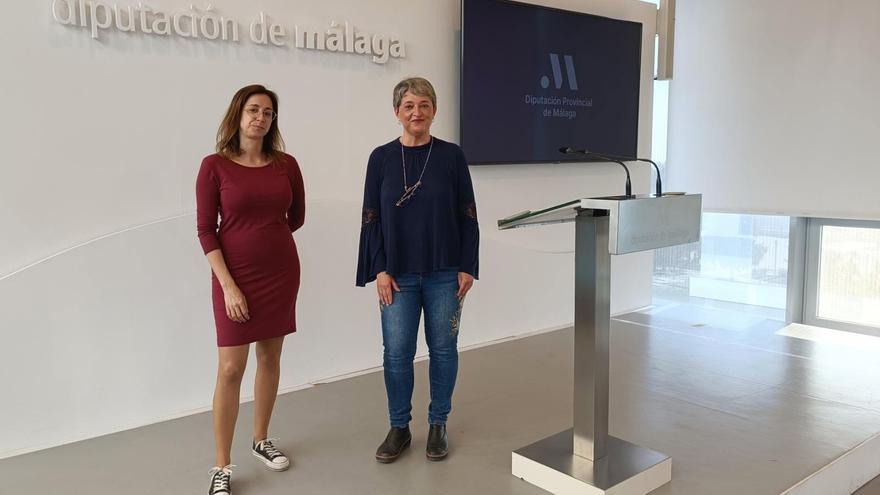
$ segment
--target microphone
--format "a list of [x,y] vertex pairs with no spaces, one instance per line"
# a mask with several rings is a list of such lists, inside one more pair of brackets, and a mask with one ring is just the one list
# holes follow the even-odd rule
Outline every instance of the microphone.
[[621,160],[597,154],[584,149],[579,150],[568,147],[559,147],[558,152],[565,154],[577,154],[587,156],[594,156],[601,159],[612,162],[617,163],[623,167],[626,173],[626,182],[625,187],[626,197],[633,197],[632,193],[630,173],[628,167]]
[[662,184],[659,167],[654,161],[646,158],[632,157],[623,156],[607,154],[602,154],[586,150],[581,150],[586,154],[593,155],[599,158],[612,160],[631,161],[638,161],[652,164],[656,172],[656,182],[655,184],[656,196],[662,196]]

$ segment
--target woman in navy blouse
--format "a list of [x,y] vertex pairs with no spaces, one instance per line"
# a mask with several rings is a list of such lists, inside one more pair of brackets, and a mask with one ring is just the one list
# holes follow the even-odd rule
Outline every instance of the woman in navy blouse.
[[413,389],[413,367],[420,317],[424,310],[426,342],[429,348],[431,401],[428,413],[429,427],[426,455],[429,460],[443,460],[448,452],[446,425],[458,369],[457,341],[463,302],[478,275],[479,234],[473,188],[466,160],[460,147],[432,136],[429,131],[436,112],[436,94],[430,82],[422,78],[410,78],[400,82],[393,90],[393,110],[403,129],[401,137],[376,148],[370,156],[367,167],[356,285],[364,286],[375,279],[380,307],[384,350],[383,363],[391,429],[375,454],[378,462],[391,463],[410,445],[411,400]]

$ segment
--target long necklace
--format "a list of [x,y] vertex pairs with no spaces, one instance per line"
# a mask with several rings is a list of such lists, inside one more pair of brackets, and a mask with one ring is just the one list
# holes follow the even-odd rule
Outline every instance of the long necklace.
[[406,172],[404,149],[402,142],[400,142],[402,163],[404,192],[400,199],[394,204],[399,207],[405,206],[414,195],[417,189],[422,184],[421,180],[427,168],[433,146],[433,137],[431,137],[428,153],[420,175],[415,184],[409,187]]

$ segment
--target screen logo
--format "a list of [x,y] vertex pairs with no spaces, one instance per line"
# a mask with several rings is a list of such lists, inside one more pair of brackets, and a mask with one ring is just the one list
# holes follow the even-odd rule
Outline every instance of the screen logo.
[[[568,83],[569,89],[573,91],[578,90],[577,81],[573,59],[572,55],[563,55]],[[559,55],[554,53],[549,54],[553,76],[553,80],[556,89],[562,89],[563,80]],[[550,84],[550,79],[547,75],[541,77],[540,84],[543,89],[547,89]]]

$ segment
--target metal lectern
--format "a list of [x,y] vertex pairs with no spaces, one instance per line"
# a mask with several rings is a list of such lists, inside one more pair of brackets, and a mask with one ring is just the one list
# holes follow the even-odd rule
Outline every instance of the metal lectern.
[[622,196],[581,199],[537,211],[519,213],[498,221],[499,229],[575,221],[574,408],[574,426],[569,429],[512,452],[512,474],[555,494],[646,494],[671,480],[671,457],[608,435],[609,400],[610,255],[625,254],[698,241],[701,221],[701,194],[667,193],[663,195]]

